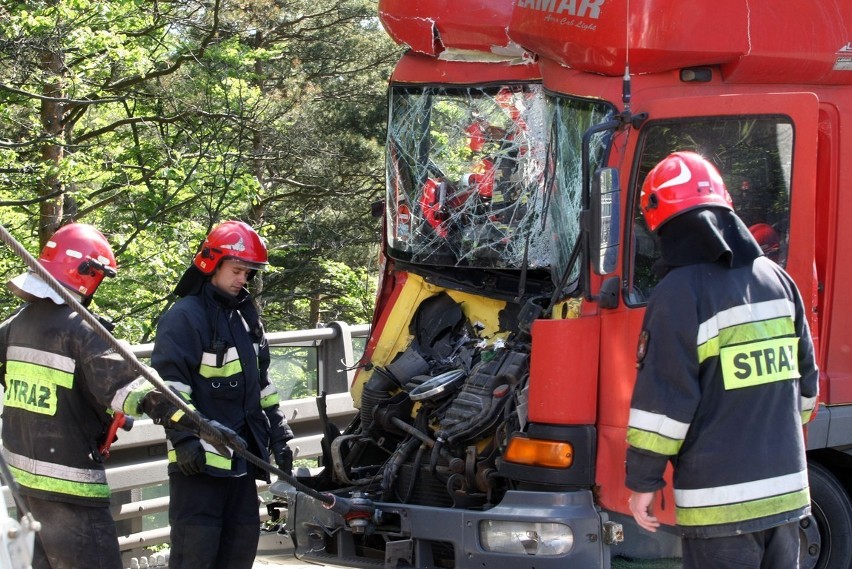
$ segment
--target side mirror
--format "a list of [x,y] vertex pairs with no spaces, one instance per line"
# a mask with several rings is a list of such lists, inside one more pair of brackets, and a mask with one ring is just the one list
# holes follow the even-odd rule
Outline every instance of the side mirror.
[[615,271],[620,243],[619,239],[620,231],[620,188],[618,172],[615,168],[603,168],[597,170],[592,181],[590,210],[590,251],[592,266],[595,273],[601,275],[608,275]]

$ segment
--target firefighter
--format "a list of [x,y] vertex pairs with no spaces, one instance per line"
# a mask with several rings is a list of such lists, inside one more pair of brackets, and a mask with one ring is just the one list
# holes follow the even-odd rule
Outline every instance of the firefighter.
[[653,511],[654,494],[664,486],[663,474],[667,462],[672,461],[676,522],[683,539],[683,568],[794,568],[799,566],[799,521],[811,512],[803,426],[810,418],[817,399],[818,375],[811,336],[800,293],[790,276],[766,257],[736,213],[716,167],[695,152],[675,152],[649,171],[642,187],[640,206],[649,229],[659,234],[665,273],[649,300],[637,351],[637,376],[629,413],[626,486],[632,491],[628,503],[638,525],[653,533],[660,525]]
[[770,225],[766,223],[758,223],[749,227],[750,232],[760,246],[765,255],[776,263],[781,263],[781,241],[778,232]]
[[[112,420],[110,413],[147,414],[161,423],[178,414],[175,406],[111,349],[109,341],[97,333],[49,284],[31,271],[13,278],[6,286],[26,303],[15,314],[0,325],[0,381],[5,389],[2,428],[3,456],[19,486],[25,506],[42,526],[36,537],[32,565],[34,569],[94,567],[121,569],[122,565],[116,530],[109,507],[110,495],[100,449]],[[75,295],[87,307],[104,277],[116,276],[115,256],[103,234],[90,225],[72,223],[57,230],[43,249],[38,260],[48,273]]]
[[[249,452],[268,461],[270,448],[276,464],[289,475],[294,457],[286,442],[294,437],[279,406],[279,394],[267,375],[271,355],[255,303],[246,288],[248,281],[267,266],[267,249],[260,236],[246,223],[226,220],[211,231],[174,290],[180,300],[159,320],[151,364],[186,401],[206,416],[234,429],[247,443]],[[240,456],[223,455],[191,433],[168,430],[171,542],[170,569],[252,568],[256,554],[260,526],[256,479],[269,481],[269,477]]]

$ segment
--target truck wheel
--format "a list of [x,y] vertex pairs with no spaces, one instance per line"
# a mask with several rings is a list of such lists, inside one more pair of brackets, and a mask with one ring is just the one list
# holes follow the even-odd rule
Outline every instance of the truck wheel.
[[[812,509],[812,516],[818,530],[819,542],[814,544],[815,537],[809,523],[810,518],[801,521],[802,543],[801,566],[819,569],[852,569],[852,505],[845,489],[829,470],[814,461],[808,463]],[[814,565],[813,555],[818,550],[818,557]]]

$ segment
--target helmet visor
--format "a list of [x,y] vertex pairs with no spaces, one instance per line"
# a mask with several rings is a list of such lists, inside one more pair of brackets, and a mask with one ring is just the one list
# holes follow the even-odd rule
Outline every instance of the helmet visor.
[[247,269],[257,271],[265,271],[268,267],[268,263],[262,263],[250,261],[231,256],[227,256],[222,258],[222,262],[226,260],[231,261],[235,265]]

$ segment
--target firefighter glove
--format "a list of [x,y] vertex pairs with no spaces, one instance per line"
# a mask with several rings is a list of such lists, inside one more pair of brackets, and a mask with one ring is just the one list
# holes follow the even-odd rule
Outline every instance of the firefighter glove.
[[[198,413],[188,414],[173,403],[169,397],[154,389],[146,395],[140,403],[140,410],[150,416],[155,423],[170,429],[192,433],[214,446],[218,453],[224,456],[230,457],[233,449],[245,450],[246,444],[244,440],[231,429],[214,420],[205,419]],[[180,396],[173,392],[176,397]]]
[[292,475],[293,461],[293,452],[284,440],[279,442],[273,443],[272,450],[274,459],[277,466],[288,475]]
[[219,454],[229,457],[233,454],[233,450],[240,450],[245,451],[247,446],[245,440],[236,433],[236,432],[215,420],[205,420],[206,426],[200,430],[200,437],[215,447]]
[[[197,430],[190,420],[180,408],[165,394],[158,390],[152,390],[144,396],[139,405],[139,411],[143,412],[154,420],[155,424],[162,425],[167,428],[173,428],[181,430]],[[174,397],[180,397],[173,391]]]
[[176,461],[181,473],[187,476],[192,476],[203,472],[206,463],[205,456],[205,452],[200,440],[194,437],[188,437],[175,445]]

